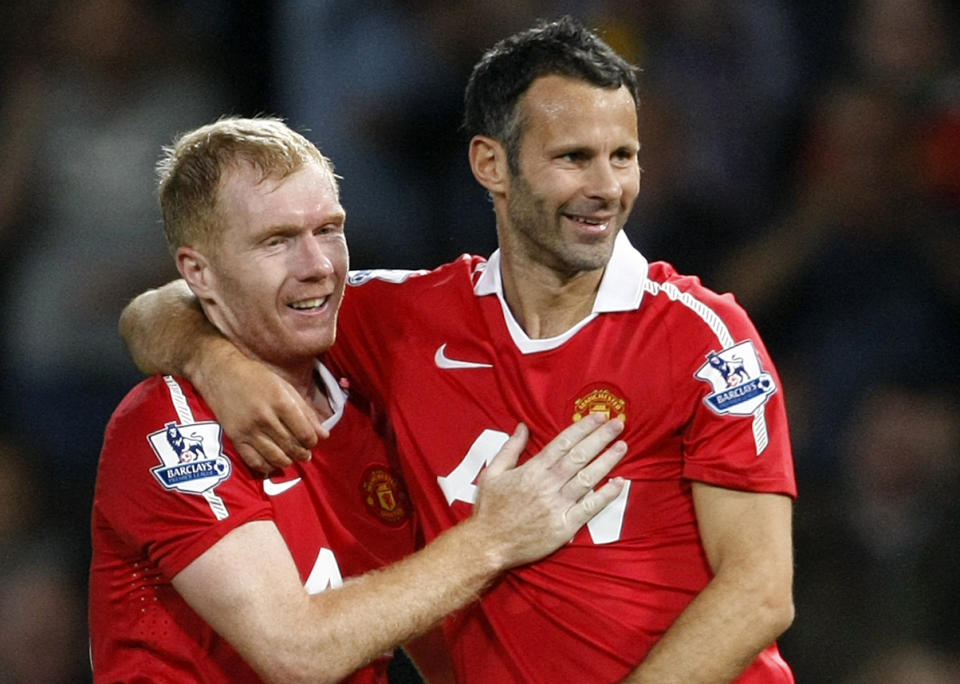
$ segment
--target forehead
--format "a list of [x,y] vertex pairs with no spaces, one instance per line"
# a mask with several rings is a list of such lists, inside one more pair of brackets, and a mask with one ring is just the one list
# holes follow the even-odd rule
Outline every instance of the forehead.
[[319,216],[328,216],[342,213],[336,184],[330,170],[318,163],[308,163],[293,173],[281,178],[270,176],[264,178],[260,171],[247,162],[240,162],[227,168],[222,175],[218,199],[219,210],[234,223],[280,224],[289,223],[296,224],[304,220],[314,220]]
[[524,135],[529,133],[550,138],[574,137],[591,134],[637,139],[637,122],[636,105],[628,88],[624,86],[615,89],[599,87],[582,80],[559,75],[548,75],[536,79],[527,90],[519,101],[519,110],[525,124]]

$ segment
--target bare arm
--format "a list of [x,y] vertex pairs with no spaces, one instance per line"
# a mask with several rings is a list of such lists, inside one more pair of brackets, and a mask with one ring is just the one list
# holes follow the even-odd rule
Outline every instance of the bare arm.
[[638,684],[685,684],[731,682],[771,643],[789,626],[793,618],[792,585],[793,570],[791,525],[792,503],[787,496],[744,492],[693,483],[693,496],[705,551],[715,577],[681,614],[626,682]]
[[169,373],[184,374],[188,369],[193,368],[200,348],[211,350],[224,350],[229,353],[228,347],[233,347],[205,317],[196,298],[183,279],[172,281],[157,289],[149,290],[137,296],[122,312],[119,324],[119,330],[135,363],[144,374]]
[[593,488],[627,450],[621,441],[603,451],[622,429],[621,422],[586,418],[569,428],[523,466],[515,467],[526,440],[526,430],[521,426],[480,477],[474,514],[413,555],[389,567],[347,581],[342,587],[310,596],[300,582],[296,567],[275,525],[270,520],[247,523],[229,533],[176,576],[172,582],[185,600],[269,682],[335,682],[382,654],[429,630],[445,615],[473,601],[502,570],[538,559],[559,547],[618,494],[624,483],[614,478],[595,492]]
[[137,296],[122,312],[119,329],[136,364],[145,374],[166,373],[180,375],[191,380],[208,402],[247,465],[262,472],[290,466],[291,460],[309,460],[311,448],[328,435],[315,412],[291,386],[260,363],[247,357],[221,334],[205,317],[196,298],[183,280],[177,280]]

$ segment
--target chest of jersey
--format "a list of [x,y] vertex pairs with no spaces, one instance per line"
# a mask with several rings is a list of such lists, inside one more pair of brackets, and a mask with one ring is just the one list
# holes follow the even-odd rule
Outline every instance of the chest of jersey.
[[[634,455],[643,454],[643,458],[631,458],[621,466],[621,474],[634,480],[657,476],[659,469],[677,469],[676,448],[686,416],[679,412],[672,396],[670,364],[657,350],[660,331],[640,328],[624,316],[611,315],[595,320],[558,348],[523,354],[508,335],[500,318],[499,302],[493,297],[477,301],[485,319],[483,327],[423,325],[418,334],[404,335],[392,356],[403,360],[395,366],[387,399],[392,415],[402,414],[414,433],[435,435],[420,447],[431,449],[430,462],[441,472],[453,467],[485,431],[509,434],[520,421],[532,429],[528,455],[538,451],[563,428],[593,411],[625,421],[624,435]],[[460,366],[450,361],[477,364]]]
[[475,606],[447,623],[462,681],[619,681],[711,578],[700,540],[691,492],[693,480],[746,489],[790,488],[789,451],[783,441],[782,402],[775,396],[776,440],[764,456],[756,427],[767,425],[751,414],[723,415],[706,402],[715,389],[701,373],[711,357],[753,336],[752,327],[731,301],[701,290],[697,283],[660,282],[671,275],[659,271],[638,308],[599,314],[562,339],[538,342],[510,332],[508,316],[496,295],[476,295],[468,263],[461,261],[420,277],[366,275],[348,295],[341,313],[340,339],[332,351],[340,368],[356,382],[356,391],[383,406],[396,437],[410,491],[427,540],[471,513],[479,473],[521,420],[531,429],[525,457],[538,452],[555,434],[591,411],[623,419],[628,452],[612,473],[629,480],[622,494],[561,549],[535,564],[512,570]]
[[[695,535],[688,484],[681,480],[683,429],[691,417],[688,399],[677,397],[676,362],[677,340],[652,308],[647,316],[633,312],[600,316],[556,347],[524,354],[509,334],[498,297],[474,297],[458,299],[445,296],[428,305],[408,306],[392,323],[391,333],[363,340],[365,349],[373,351],[358,360],[385,406],[394,428],[418,511],[429,538],[470,513],[477,475],[520,421],[530,428],[531,437],[524,458],[536,453],[566,426],[593,411],[624,420],[629,453],[613,473],[631,481],[618,515],[579,534],[607,542],[669,528]],[[691,373],[683,387],[697,384]]]

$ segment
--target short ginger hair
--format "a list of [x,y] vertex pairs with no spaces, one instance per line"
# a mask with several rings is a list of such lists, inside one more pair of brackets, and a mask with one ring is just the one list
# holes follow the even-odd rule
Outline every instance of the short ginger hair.
[[287,126],[280,118],[258,117],[253,118],[225,117],[215,122],[179,135],[170,146],[165,146],[157,167],[159,199],[167,242],[172,252],[185,245],[207,244],[224,230],[217,207],[222,177],[227,169],[243,163],[248,164],[259,172],[262,180],[269,178],[281,180],[311,163],[318,164],[329,171],[335,190],[338,186],[332,163],[307,139]]

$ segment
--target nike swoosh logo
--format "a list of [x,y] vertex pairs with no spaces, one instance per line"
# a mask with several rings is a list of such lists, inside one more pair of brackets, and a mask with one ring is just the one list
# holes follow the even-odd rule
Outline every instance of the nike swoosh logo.
[[440,346],[437,350],[434,358],[436,366],[441,369],[458,369],[481,368],[492,368],[492,364],[458,360],[447,357],[445,353],[446,343]]
[[269,496],[275,496],[283,493],[295,486],[301,481],[301,477],[291,480],[277,483],[268,478],[263,481],[263,488],[265,493]]

